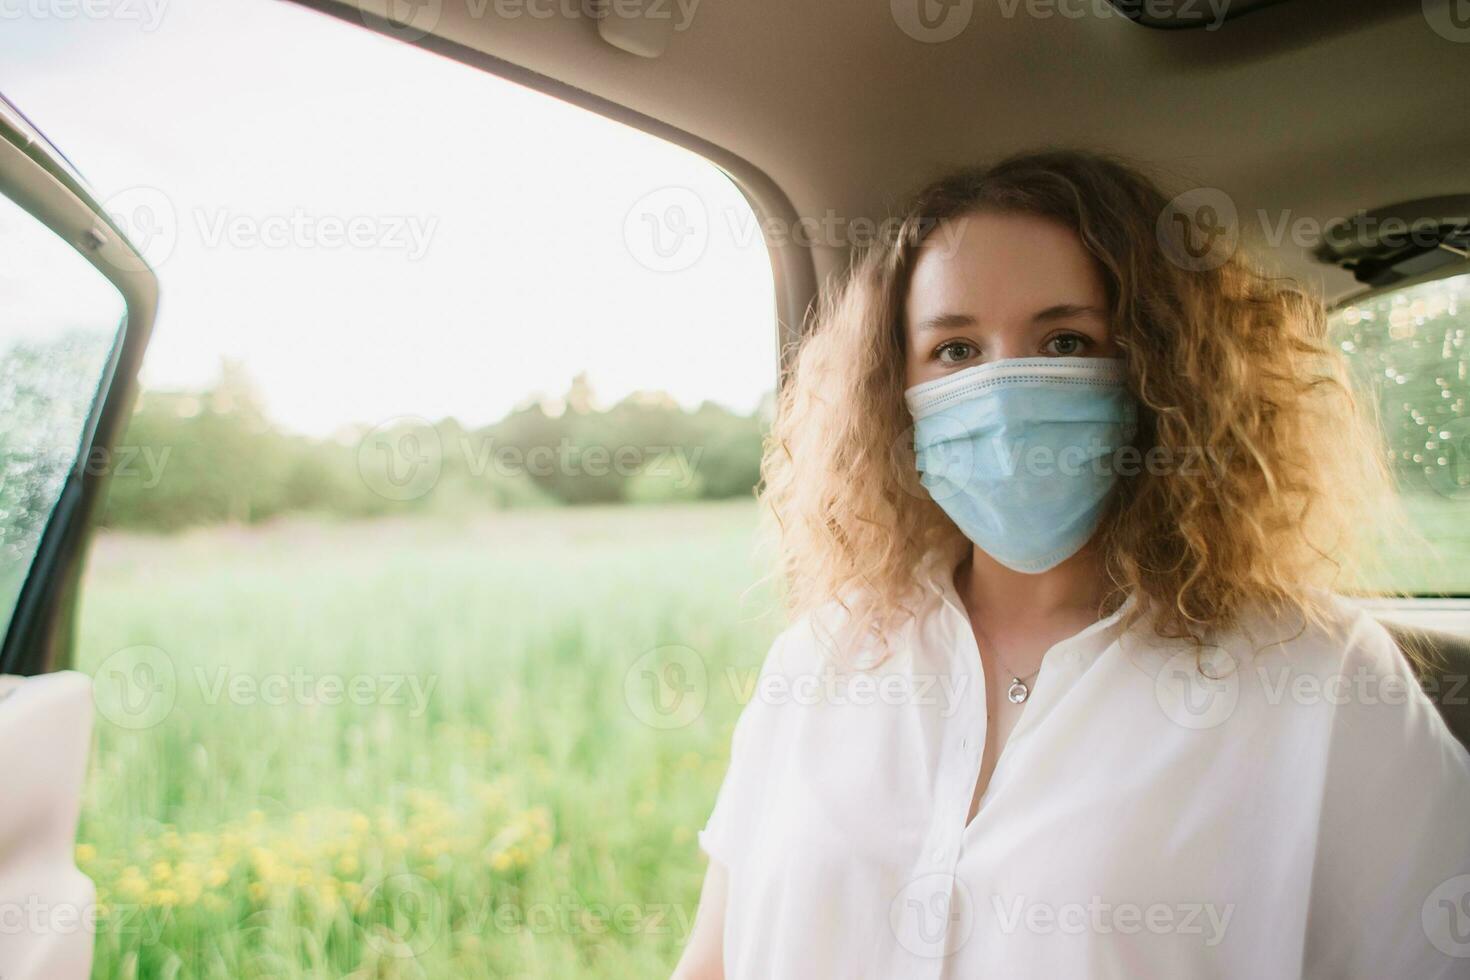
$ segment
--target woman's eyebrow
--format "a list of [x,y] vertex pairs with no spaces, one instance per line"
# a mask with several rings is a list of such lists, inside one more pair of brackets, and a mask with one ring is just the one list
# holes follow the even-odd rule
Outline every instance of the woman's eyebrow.
[[1032,321],[1039,323],[1087,317],[1093,317],[1104,318],[1104,311],[1092,305],[1065,303],[1052,306],[1033,314]]
[[[1045,323],[1089,317],[1106,319],[1104,311],[1095,306],[1084,304],[1064,303],[1051,306],[1034,313],[1031,318],[1033,323]],[[916,333],[942,332],[973,327],[977,324],[976,318],[969,314],[952,312],[932,315],[919,320],[915,328]]]
[[962,328],[973,327],[976,323],[975,318],[971,315],[959,313],[945,313],[926,317],[920,320],[916,327],[917,332],[932,332],[952,330]]

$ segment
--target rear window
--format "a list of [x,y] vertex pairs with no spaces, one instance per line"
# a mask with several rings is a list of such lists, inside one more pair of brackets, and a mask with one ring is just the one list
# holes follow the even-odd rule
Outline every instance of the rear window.
[[1354,382],[1379,415],[1403,507],[1414,535],[1394,534],[1382,544],[1387,559],[1382,581],[1368,584],[1428,595],[1470,595],[1470,366],[1470,278],[1468,274],[1391,290],[1339,308],[1330,319],[1334,338],[1349,361]]

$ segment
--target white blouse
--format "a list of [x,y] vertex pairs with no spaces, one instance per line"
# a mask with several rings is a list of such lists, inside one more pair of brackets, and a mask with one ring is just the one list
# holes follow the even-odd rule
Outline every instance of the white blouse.
[[928,610],[891,640],[893,655],[876,670],[846,672],[829,667],[822,650],[842,624],[836,610],[805,618],[778,636],[734,732],[730,768],[699,844],[729,871],[724,937],[725,976],[769,980],[936,978],[1356,978],[1470,978],[1470,758],[1428,701],[1382,626],[1344,599],[1331,599],[1334,631],[1284,629],[1259,617],[1247,622],[1196,670],[1193,650],[1120,625],[1121,610],[1050,649],[972,822],[966,823],[985,739],[984,679],[969,620],[947,575],[932,581]]

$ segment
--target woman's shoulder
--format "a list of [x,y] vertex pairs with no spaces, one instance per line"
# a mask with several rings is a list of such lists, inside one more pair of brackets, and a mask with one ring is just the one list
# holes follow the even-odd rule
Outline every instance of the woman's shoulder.
[[764,672],[790,676],[842,669],[862,661],[878,644],[865,627],[857,603],[850,599],[831,599],[818,606],[800,613],[777,635],[767,656]]
[[1382,738],[1366,760],[1416,741],[1456,759],[1461,769],[1468,760],[1417,677],[1412,660],[1366,604],[1339,594],[1321,591],[1309,594],[1310,614],[1253,612],[1244,616],[1230,653],[1249,681],[1241,686],[1262,696],[1268,704],[1301,706],[1337,731],[1378,731]]
[[903,607],[895,622],[885,626],[875,621],[860,595],[850,595],[832,599],[798,614],[776,638],[767,661],[768,669],[790,672],[903,672],[914,668],[915,657],[923,660],[933,652],[920,634],[939,605],[937,597],[917,592]]
[[1276,724],[1294,728],[1304,724],[1349,725],[1357,712],[1382,710],[1380,705],[1409,706],[1410,715],[1434,713],[1407,660],[1385,627],[1362,604],[1340,594],[1320,590],[1300,596],[1300,603],[1276,606],[1256,602],[1241,609],[1227,627],[1216,629],[1203,643],[1155,636],[1146,625],[1139,627],[1146,640],[1130,644],[1130,658],[1160,685],[1175,682],[1206,686],[1234,708],[1228,713],[1240,724]]
[[1390,633],[1361,603],[1341,594],[1321,589],[1303,591],[1300,603],[1284,608],[1270,608],[1257,604],[1243,610],[1232,633],[1233,652],[1249,657],[1277,654],[1287,659],[1300,670],[1316,672],[1359,669],[1398,674],[1408,669]]

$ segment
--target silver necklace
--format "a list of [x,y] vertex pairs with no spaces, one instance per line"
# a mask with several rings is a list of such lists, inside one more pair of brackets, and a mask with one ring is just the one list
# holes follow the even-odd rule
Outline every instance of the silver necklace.
[[[1012,681],[1006,692],[1008,700],[1015,705],[1023,703],[1029,698],[1030,688],[1027,683],[1039,673],[1040,667],[1024,678],[1017,676],[1006,666],[1006,672],[1012,674]],[[1000,666],[1005,667],[999,660],[998,655],[996,659]]]
[[992,647],[995,663],[1011,676],[1012,680],[1006,692],[1007,699],[1014,704],[1021,704],[1027,701],[1031,692],[1028,682],[1033,680],[1039,674],[1040,665],[1032,672],[1023,676],[1017,674],[1002,661],[994,645],[985,634],[983,630],[976,627],[976,632]]
[[[1007,699],[1014,704],[1022,704],[1030,697],[1031,689],[1027,682],[1032,680],[1039,674],[1040,665],[1032,672],[1023,677],[1017,674],[1001,661],[997,651],[994,655],[995,662],[1013,678],[1006,692]],[[974,625],[972,619],[972,627],[979,636],[995,651],[995,646],[981,628]],[[962,571],[956,573],[956,584],[958,585],[959,575],[968,573],[968,566],[962,563]],[[965,615],[969,618],[968,608]]]

